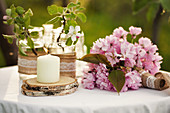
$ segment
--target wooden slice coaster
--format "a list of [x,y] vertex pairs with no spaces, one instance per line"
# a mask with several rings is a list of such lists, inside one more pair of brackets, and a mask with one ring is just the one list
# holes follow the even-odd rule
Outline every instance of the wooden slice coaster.
[[21,89],[22,94],[23,94],[27,96],[37,96],[35,97],[42,96],[61,96],[73,93],[76,91],[77,87],[72,88],[67,90],[57,91],[46,91],[48,92],[40,91],[28,90],[23,84],[22,87],[22,91]]
[[78,83],[76,79],[69,77],[65,76],[61,76],[60,79],[60,81],[56,83],[46,84],[37,82],[37,78],[33,78],[26,80],[24,84],[25,84],[26,89],[30,90],[39,91],[57,91],[68,90],[73,88],[78,87],[79,84]]

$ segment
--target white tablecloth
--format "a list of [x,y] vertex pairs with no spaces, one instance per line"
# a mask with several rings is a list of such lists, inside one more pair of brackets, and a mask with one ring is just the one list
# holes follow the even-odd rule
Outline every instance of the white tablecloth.
[[81,85],[75,93],[68,95],[62,96],[40,97],[31,97],[22,95],[20,91],[20,84],[19,75],[17,71],[17,66],[12,66],[14,67],[0,68],[0,113],[170,113],[170,89],[167,89],[163,91],[152,90],[150,89],[141,88],[138,90],[133,90],[126,92],[120,94],[120,96],[115,92],[106,91],[97,89],[91,90],[83,89]]

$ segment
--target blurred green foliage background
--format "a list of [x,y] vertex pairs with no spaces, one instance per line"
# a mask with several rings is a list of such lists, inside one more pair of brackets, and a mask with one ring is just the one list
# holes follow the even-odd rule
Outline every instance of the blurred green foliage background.
[[[152,22],[147,22],[146,17],[146,15],[147,9],[142,10],[141,12],[136,15],[132,15],[132,0],[120,0],[122,1],[114,0],[79,0],[86,9],[85,13],[87,16],[87,21],[84,25],[80,23],[81,27],[85,34],[85,44],[87,45],[88,49],[89,50],[93,43],[95,41],[99,38],[103,38],[107,35],[109,35],[114,31],[112,30],[120,26],[123,26],[127,31],[129,27],[133,25],[134,26],[140,27],[143,29],[142,36],[145,36],[151,38],[152,30]],[[50,4],[62,5],[62,0],[6,0],[6,4],[8,8],[11,4],[15,4],[15,6],[21,6],[25,8],[26,9],[31,8],[33,11],[34,15],[31,19],[31,24],[34,26],[40,26],[47,21],[52,18],[47,12],[47,6],[52,5]],[[170,71],[170,48],[170,25],[168,22],[168,14],[169,16],[168,12],[166,15],[162,16],[158,36],[159,34],[158,44],[159,52],[163,57],[162,70],[165,70]],[[6,62],[3,62],[3,56],[1,52],[0,53],[0,66],[4,66]],[[71,1],[75,2],[77,0],[69,0],[69,2]]]

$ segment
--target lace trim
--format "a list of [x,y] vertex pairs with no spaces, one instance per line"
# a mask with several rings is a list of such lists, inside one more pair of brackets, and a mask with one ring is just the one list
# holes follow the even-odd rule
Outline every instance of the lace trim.
[[75,62],[68,63],[66,62],[61,62],[60,65],[60,72],[74,72],[75,70]]
[[154,82],[157,78],[153,76],[148,76],[147,80],[146,81],[146,85],[151,88],[155,88],[155,86]]
[[37,68],[37,61],[35,60],[30,60],[18,58],[18,66],[30,68]]

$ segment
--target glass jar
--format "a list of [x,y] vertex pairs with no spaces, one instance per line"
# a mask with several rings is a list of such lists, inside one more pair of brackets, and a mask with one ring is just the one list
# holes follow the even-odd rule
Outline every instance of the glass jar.
[[36,51],[38,55],[38,56],[35,55],[32,51],[28,45],[27,47],[27,40],[22,40],[18,43],[20,44],[23,43],[21,44],[26,45],[22,48],[23,50],[27,55],[28,56],[23,56],[19,54],[18,55],[18,70],[20,79],[23,80],[36,77],[37,73],[37,57],[42,55],[45,55],[46,54],[43,48],[43,41],[42,32],[43,28],[41,27],[36,27],[33,29],[29,29],[30,34],[32,32],[36,32],[34,31],[38,32],[38,37],[34,38],[32,38],[33,41],[35,46],[34,46]]
[[43,24],[44,32],[43,39],[43,43],[47,49],[48,47],[49,49],[49,47],[53,42],[53,32],[52,34],[53,28],[53,24]]

